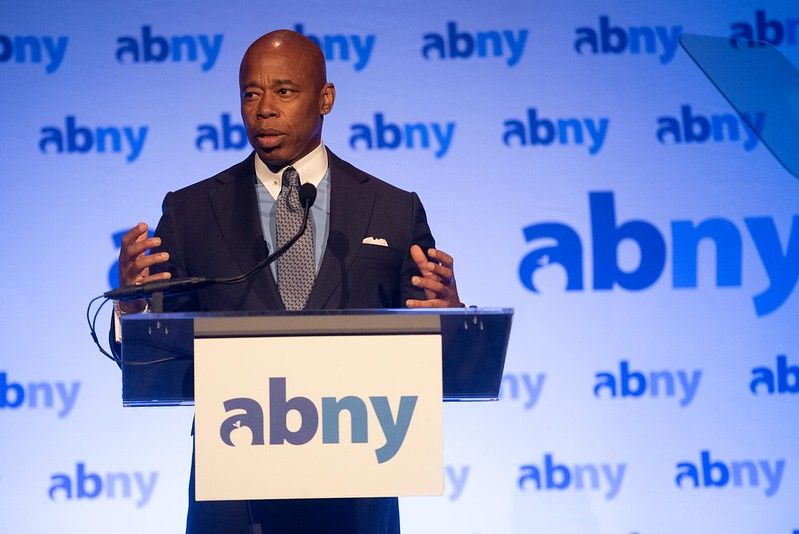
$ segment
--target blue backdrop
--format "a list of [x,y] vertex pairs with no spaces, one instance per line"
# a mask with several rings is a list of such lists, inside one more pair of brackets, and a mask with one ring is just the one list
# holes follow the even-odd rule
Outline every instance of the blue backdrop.
[[454,255],[461,297],[469,304],[513,306],[516,312],[500,403],[445,406],[445,496],[401,499],[402,523],[407,532],[495,533],[508,532],[639,533],[708,532],[795,532],[799,527],[799,351],[797,281],[799,274],[799,180],[785,172],[677,44],[681,32],[723,36],[751,34],[771,41],[795,63],[799,60],[799,13],[794,2],[539,2],[408,2],[198,3],[4,2],[0,19],[2,183],[4,272],[0,290],[5,299],[0,354],[0,530],[7,532],[177,532],[184,527],[192,409],[122,409],[118,368],[96,354],[82,317],[87,300],[107,289],[115,268],[120,232],[141,220],[156,225],[163,194],[218,172],[249,154],[238,111],[237,63],[250,42],[270,29],[292,27],[320,41],[339,97],[325,123],[324,141],[334,152],[374,174],[420,194],[439,245]]

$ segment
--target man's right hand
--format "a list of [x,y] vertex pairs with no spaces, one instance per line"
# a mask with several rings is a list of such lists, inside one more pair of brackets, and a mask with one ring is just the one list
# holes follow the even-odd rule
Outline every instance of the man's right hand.
[[[150,266],[168,261],[170,255],[166,252],[161,252],[154,254],[149,254],[149,250],[154,247],[160,246],[161,241],[158,237],[148,238],[146,223],[140,222],[123,236],[119,259],[119,287],[136,284],[141,284],[171,278],[171,273],[167,271],[150,275]],[[124,313],[134,313],[141,312],[146,307],[146,301],[142,300],[119,302],[119,308]]]

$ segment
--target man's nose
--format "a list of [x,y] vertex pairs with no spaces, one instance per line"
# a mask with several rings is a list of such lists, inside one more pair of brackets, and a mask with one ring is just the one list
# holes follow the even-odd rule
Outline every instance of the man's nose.
[[256,111],[259,118],[269,118],[277,116],[279,113],[274,96],[267,92],[260,99]]

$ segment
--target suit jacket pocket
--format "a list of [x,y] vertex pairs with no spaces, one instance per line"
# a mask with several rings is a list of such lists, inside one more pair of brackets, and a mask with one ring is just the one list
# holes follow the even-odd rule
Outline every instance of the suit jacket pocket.
[[382,264],[382,267],[396,265],[401,261],[400,251],[393,248],[376,245],[372,245],[362,244],[356,257],[356,261],[363,261],[367,263],[371,263]]

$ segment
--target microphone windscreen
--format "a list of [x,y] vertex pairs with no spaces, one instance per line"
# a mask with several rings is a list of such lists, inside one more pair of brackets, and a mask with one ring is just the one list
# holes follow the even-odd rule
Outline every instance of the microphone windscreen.
[[299,195],[300,205],[304,207],[310,208],[314,203],[316,198],[317,192],[317,188],[313,185],[309,183],[305,183],[300,186]]

